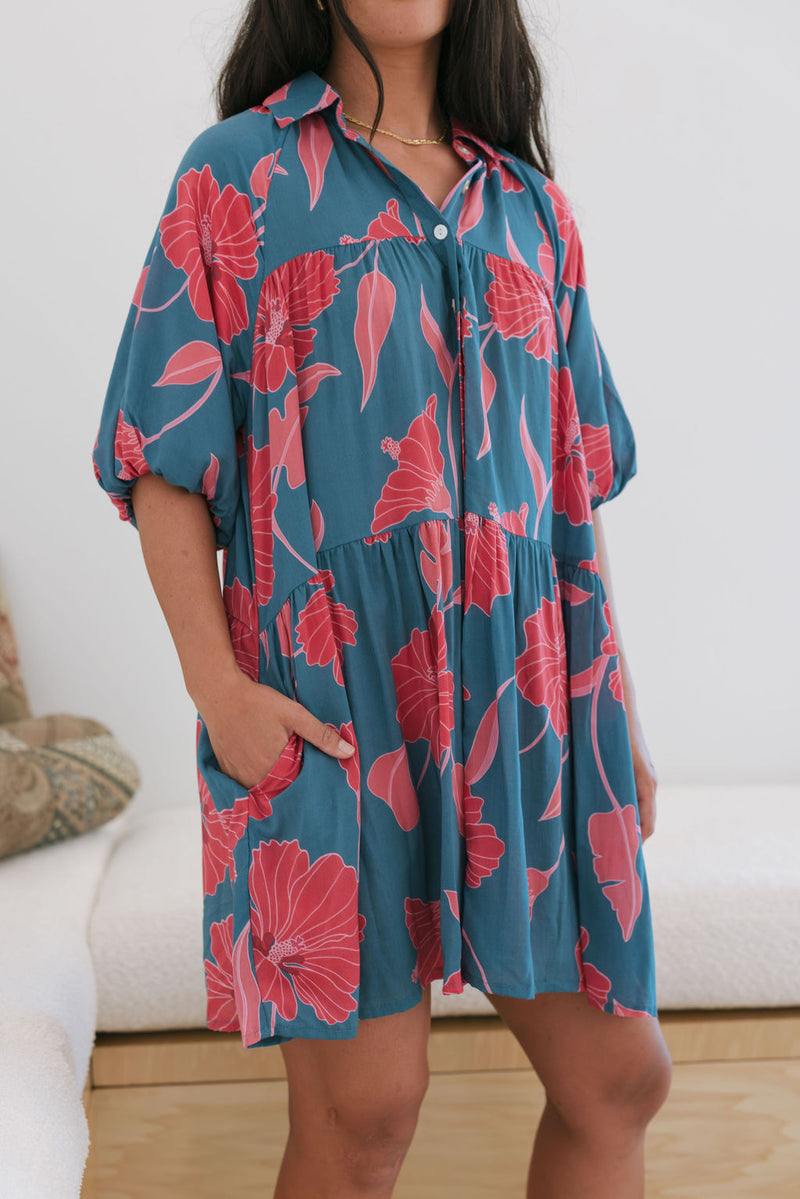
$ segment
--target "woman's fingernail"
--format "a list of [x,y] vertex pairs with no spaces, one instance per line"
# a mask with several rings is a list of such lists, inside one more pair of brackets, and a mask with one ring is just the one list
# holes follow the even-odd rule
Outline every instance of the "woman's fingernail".
[[339,738],[339,750],[342,752],[351,752],[355,749],[353,745],[342,738]]

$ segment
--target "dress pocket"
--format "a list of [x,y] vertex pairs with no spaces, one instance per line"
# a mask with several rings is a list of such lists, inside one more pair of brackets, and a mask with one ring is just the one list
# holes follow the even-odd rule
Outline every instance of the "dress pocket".
[[248,790],[248,795],[254,800],[257,809],[260,803],[268,803],[298,780],[303,768],[305,757],[305,739],[299,734],[293,731],[275,763],[259,781]]

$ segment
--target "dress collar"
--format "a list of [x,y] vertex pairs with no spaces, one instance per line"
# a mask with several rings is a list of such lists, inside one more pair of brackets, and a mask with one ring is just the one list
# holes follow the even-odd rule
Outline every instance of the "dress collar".
[[[270,111],[281,128],[314,113],[335,105],[335,120],[342,134],[350,140],[362,140],[357,132],[349,128],[342,114],[343,105],[340,94],[316,72],[309,69],[299,74],[287,83],[276,89],[262,101],[261,110]],[[449,112],[453,135],[453,148],[470,162],[480,158],[493,160],[498,156],[498,150],[472,132],[459,118]]]

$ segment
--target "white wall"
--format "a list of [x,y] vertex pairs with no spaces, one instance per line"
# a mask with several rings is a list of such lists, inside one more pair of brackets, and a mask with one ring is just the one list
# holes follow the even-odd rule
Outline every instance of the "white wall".
[[[558,180],[573,200],[582,229],[594,315],[637,436],[640,474],[604,510],[621,632],[634,675],[649,747],[662,782],[797,779],[796,501],[798,262],[795,147],[800,107],[794,57],[799,22],[790,0],[765,0],[755,11],[740,0],[674,0],[668,7],[627,0],[546,0],[531,23],[548,69],[549,114]],[[14,611],[24,673],[36,713],[70,710],[106,721],[142,764],[144,803],[198,802],[194,760],[194,709],[184,693],[179,663],[145,569],[136,532],[122,523],[93,478],[90,458],[101,405],[130,297],[177,162],[193,136],[215,119],[210,90],[239,6],[221,0],[199,10],[187,0],[106,4],[16,6],[6,25],[3,89],[3,379],[0,451],[0,571]]]

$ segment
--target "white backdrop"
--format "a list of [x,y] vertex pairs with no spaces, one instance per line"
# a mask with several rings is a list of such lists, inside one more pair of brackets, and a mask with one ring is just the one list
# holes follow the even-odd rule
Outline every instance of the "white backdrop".
[[[797,494],[798,414],[798,254],[796,146],[800,101],[795,60],[799,17],[790,0],[763,0],[756,13],[742,0],[675,0],[669,5],[642,5],[640,0],[550,0],[535,6],[531,26],[545,62],[556,179],[571,197],[582,230],[594,317],[637,436],[639,474],[603,509],[621,634],[634,675],[645,731],[661,782],[798,780]],[[3,387],[0,450],[0,570],[14,614],[25,678],[35,712],[72,711],[105,721],[140,762],[144,780],[140,803],[197,802],[193,708],[132,527],[122,523],[92,474],[91,453],[101,406],[127,309],[174,170],[190,139],[215,120],[211,91],[240,5],[143,0],[135,7],[86,2],[65,6],[49,1],[8,13],[2,74]]]

